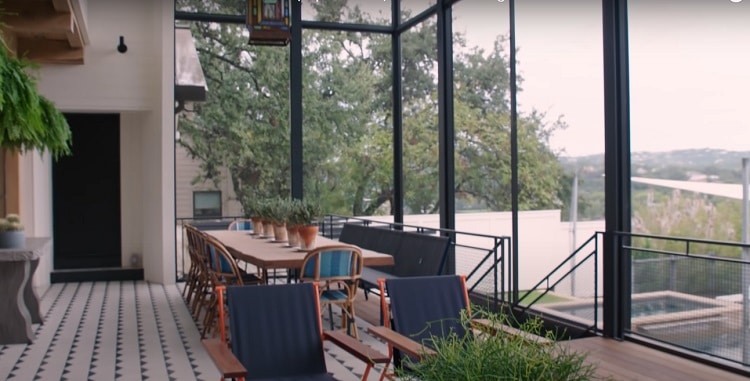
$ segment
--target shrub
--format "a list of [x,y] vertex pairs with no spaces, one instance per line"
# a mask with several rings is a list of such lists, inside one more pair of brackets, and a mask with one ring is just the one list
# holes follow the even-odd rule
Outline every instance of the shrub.
[[[405,359],[405,366],[396,370],[400,379],[427,381],[463,381],[512,380],[516,381],[535,380],[577,381],[594,379],[595,366],[585,363],[586,355],[572,351],[555,343],[549,344],[538,343],[522,336],[501,333],[490,335],[468,329],[471,321],[465,317],[462,321],[468,333],[462,337],[452,333],[446,337],[431,337],[432,346],[437,354],[415,363]],[[542,322],[539,318],[522,323],[520,329],[536,335],[542,335]],[[475,317],[487,318],[495,324],[507,323],[507,319],[502,315],[481,310]],[[555,340],[550,333],[547,338]]]

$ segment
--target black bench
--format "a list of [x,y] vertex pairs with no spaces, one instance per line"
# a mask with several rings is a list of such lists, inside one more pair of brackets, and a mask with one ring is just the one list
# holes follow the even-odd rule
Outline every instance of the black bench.
[[394,260],[394,266],[364,267],[360,281],[360,287],[364,289],[366,298],[371,289],[378,288],[377,280],[381,278],[412,277],[417,276],[440,275],[445,265],[450,241],[448,237],[423,234],[390,229],[386,227],[373,227],[347,223],[343,227],[339,238],[341,242],[352,244],[362,248],[392,255]]

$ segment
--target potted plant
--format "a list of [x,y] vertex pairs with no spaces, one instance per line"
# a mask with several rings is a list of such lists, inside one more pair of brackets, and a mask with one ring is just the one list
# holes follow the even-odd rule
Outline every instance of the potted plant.
[[20,217],[16,214],[9,214],[4,218],[0,218],[0,248],[5,249],[20,249],[25,247],[25,238],[24,227],[20,221]]
[[[5,155],[6,151],[25,152],[30,150],[49,151],[54,159],[70,154],[71,132],[66,119],[49,100],[38,93],[36,79],[28,73],[34,66],[28,61],[13,54],[0,33],[0,155]],[[23,226],[18,215],[8,215],[2,224],[2,234],[12,240],[14,247],[24,247]],[[0,29],[5,25],[0,21]],[[4,15],[0,8],[0,16]]]
[[309,250],[315,248],[315,242],[318,232],[317,218],[319,218],[321,214],[321,209],[318,203],[302,200],[298,217],[299,221],[298,233],[300,238],[300,247],[304,250]]
[[259,237],[264,238],[268,238],[273,237],[274,232],[273,215],[273,201],[269,199],[264,199],[266,200],[259,201],[258,210],[258,214],[261,219],[261,221],[263,228],[263,234]]
[[253,235],[263,235],[263,228],[262,219],[260,215],[260,209],[261,205],[257,198],[249,192],[245,192],[245,193],[241,199],[241,202],[246,219],[247,218],[251,219],[253,227]]
[[287,242],[287,237],[286,222],[290,212],[290,205],[289,200],[280,197],[270,201],[271,208],[269,217],[273,225],[274,242]]
[[287,238],[290,247],[298,247],[300,242],[299,235],[299,227],[304,224],[306,211],[303,201],[296,199],[291,199],[289,206],[290,206],[289,215],[287,219]]
[[4,40],[0,36],[0,148],[23,152],[30,150],[49,151],[54,158],[70,154],[71,131],[65,118],[50,101],[38,93],[36,81],[28,72],[34,66],[24,59],[15,57],[8,48]]

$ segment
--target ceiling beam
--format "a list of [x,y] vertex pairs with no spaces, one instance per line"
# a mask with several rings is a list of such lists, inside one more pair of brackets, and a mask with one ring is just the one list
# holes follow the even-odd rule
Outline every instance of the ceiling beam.
[[55,40],[36,38],[27,38],[18,36],[17,43],[17,51],[18,55],[34,62],[50,64],[84,64],[84,48],[71,48],[67,41],[63,40]]
[[71,13],[58,13],[48,4],[29,7],[25,7],[21,10],[15,10],[9,7],[8,12],[9,14],[3,18],[7,28],[20,36],[56,38],[61,39],[66,39],[67,33],[72,33],[74,29],[74,20]]
[[[6,14],[1,18],[5,25],[3,29],[18,40],[18,54],[30,60],[41,63],[55,63],[78,64],[83,63],[83,51],[84,43],[80,26],[71,5],[70,0],[8,0],[3,3]],[[50,52],[44,52],[47,48]]]

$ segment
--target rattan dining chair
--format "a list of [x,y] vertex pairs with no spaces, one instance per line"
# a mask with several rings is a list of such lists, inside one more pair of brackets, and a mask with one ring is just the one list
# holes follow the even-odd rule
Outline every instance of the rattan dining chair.
[[228,225],[227,230],[240,231],[248,231],[253,230],[254,227],[252,221],[249,219],[236,219],[238,220],[234,220]]
[[328,306],[331,329],[334,328],[332,305],[340,306],[342,313],[342,325],[352,337],[358,338],[355,316],[354,303],[356,297],[358,284],[362,271],[363,263],[361,250],[357,246],[347,245],[331,245],[315,248],[307,254],[300,269],[300,281],[317,282],[320,286],[320,302],[322,307]]
[[222,286],[243,285],[255,285],[264,283],[263,278],[256,274],[252,273],[248,273],[239,268],[235,260],[223,244],[215,238],[208,235],[204,235],[209,257],[209,265],[208,271],[210,275],[211,288],[211,292],[203,322],[202,337],[206,337],[207,334],[212,332],[216,334],[216,328],[221,324],[226,323],[218,319],[219,300],[217,288]]

